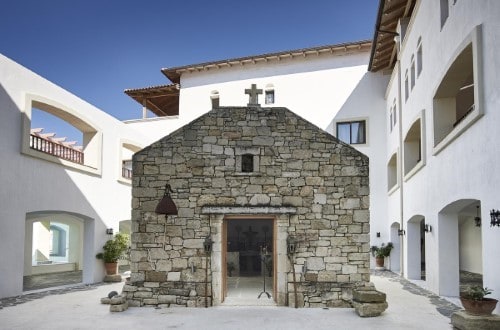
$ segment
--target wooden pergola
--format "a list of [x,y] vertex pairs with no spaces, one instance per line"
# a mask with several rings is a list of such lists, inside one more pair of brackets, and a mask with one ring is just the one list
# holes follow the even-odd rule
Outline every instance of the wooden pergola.
[[179,84],[170,84],[168,85],[154,86],[137,89],[126,89],[124,92],[143,106],[143,118],[146,118],[146,109],[148,109],[158,117],[171,116],[175,116],[179,114]]

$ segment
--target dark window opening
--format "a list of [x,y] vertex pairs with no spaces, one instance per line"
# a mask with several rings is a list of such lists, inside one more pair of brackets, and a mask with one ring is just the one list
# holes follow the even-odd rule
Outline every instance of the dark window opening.
[[241,167],[241,171],[246,173],[253,172],[254,170],[254,156],[251,154],[245,154],[243,155],[242,156]]

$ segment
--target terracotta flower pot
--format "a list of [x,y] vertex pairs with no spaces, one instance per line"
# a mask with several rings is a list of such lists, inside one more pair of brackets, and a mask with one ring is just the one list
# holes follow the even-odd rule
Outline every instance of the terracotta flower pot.
[[383,268],[384,266],[384,257],[377,257],[375,258],[376,264],[376,266],[379,267]]
[[483,300],[474,300],[460,297],[461,302],[466,312],[472,315],[491,315],[496,306],[498,300],[490,298],[483,298]]
[[107,263],[103,264],[105,265],[106,274],[109,275],[113,275],[117,274],[118,264],[119,263],[116,262],[112,263]]

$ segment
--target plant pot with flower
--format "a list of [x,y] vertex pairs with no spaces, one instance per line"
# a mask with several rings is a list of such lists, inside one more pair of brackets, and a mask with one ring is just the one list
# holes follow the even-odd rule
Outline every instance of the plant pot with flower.
[[460,294],[460,299],[463,306],[465,310],[468,314],[475,315],[491,315],[493,311],[496,307],[498,300],[491,298],[485,298],[485,296],[491,294],[492,290],[485,287],[479,286],[473,286]]
[[98,253],[95,257],[104,261],[107,276],[108,275],[116,275],[118,272],[118,261],[120,258],[128,248],[129,244],[129,238],[127,234],[118,233],[111,239],[107,241],[103,247],[103,252]]
[[376,264],[376,269],[385,269],[384,265],[385,261],[385,257],[389,256],[391,251],[393,248],[393,243],[389,242],[387,244],[383,243],[379,246],[372,246],[370,250],[372,254],[375,258]]

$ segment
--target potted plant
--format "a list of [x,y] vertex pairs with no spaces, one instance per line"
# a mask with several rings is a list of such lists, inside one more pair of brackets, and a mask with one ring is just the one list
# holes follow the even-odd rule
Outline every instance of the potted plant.
[[384,267],[384,263],[385,257],[389,256],[391,251],[393,248],[393,244],[390,242],[388,242],[387,245],[383,242],[380,247],[378,246],[372,246],[370,250],[376,261],[376,265],[379,269]]
[[496,307],[498,300],[491,298],[485,298],[485,296],[491,294],[492,290],[486,287],[478,286],[473,286],[469,288],[468,287],[467,291],[461,293],[460,298],[462,304],[466,312],[472,315],[491,315],[493,311]]
[[125,234],[119,233],[114,236],[114,238],[107,241],[103,247],[103,252],[97,253],[96,257],[103,260],[105,264],[106,274],[109,275],[113,275],[117,274],[118,262],[121,255],[128,249],[129,243],[129,237]]

